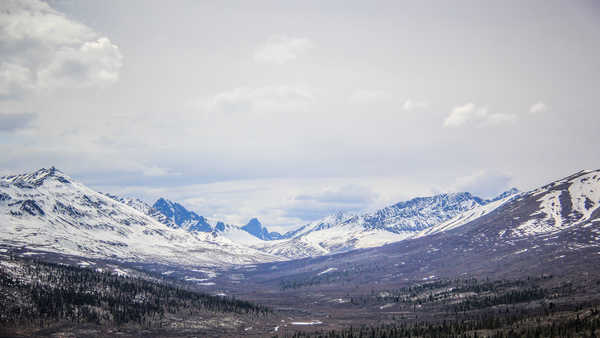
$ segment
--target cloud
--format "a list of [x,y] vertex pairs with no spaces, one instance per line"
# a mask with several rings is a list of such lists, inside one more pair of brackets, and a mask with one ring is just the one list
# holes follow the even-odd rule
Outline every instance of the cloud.
[[0,98],[16,98],[37,89],[47,89],[63,87],[71,88],[110,84],[117,81],[122,63],[122,56],[118,47],[107,38],[102,36],[86,26],[67,18],[64,14],[53,9],[47,3],[36,0],[12,1],[0,2],[0,48],[4,59],[0,67]]
[[220,93],[209,99],[203,101],[202,105],[208,112],[235,113],[280,113],[302,111],[308,108],[315,100],[315,98],[311,90],[305,87],[298,86],[279,85],[281,86],[268,86],[256,88],[242,87]]
[[299,55],[303,54],[314,47],[314,43],[309,39],[304,37],[301,38],[282,35],[280,36],[274,36],[270,38],[256,49],[254,53],[254,58],[256,61],[268,63],[281,64],[297,59]]
[[533,114],[545,112],[549,110],[549,106],[541,101],[538,101],[538,102],[534,104],[530,107],[529,112]]
[[[349,102],[355,104],[370,104],[378,102],[391,101],[393,97],[392,93],[383,90],[367,89],[357,89],[352,92],[349,99]],[[401,108],[406,111],[411,111],[416,110],[425,109],[429,107],[429,103],[425,101],[419,101],[410,99],[406,99],[401,104]]]
[[104,37],[93,41],[86,42],[78,48],[70,48],[66,47],[58,51],[50,64],[38,73],[39,81],[39,85],[46,88],[57,87],[80,87],[110,84],[118,81],[119,75],[119,70],[122,65],[122,57],[117,46],[111,43],[109,39]]
[[363,186],[352,184],[334,188],[329,188],[307,194],[300,194],[295,197],[293,203],[285,208],[285,215],[289,217],[298,218],[304,221],[312,221],[323,217],[338,211],[351,212],[355,212],[367,209],[372,202],[376,200],[377,196],[372,190]]
[[36,114],[28,113],[0,113],[0,132],[12,131],[26,127],[34,118]]
[[462,106],[455,107],[449,115],[445,118],[443,125],[445,127],[458,127],[473,122],[478,124],[478,126],[484,126],[501,124],[509,122],[515,122],[518,117],[514,114],[508,114],[496,113],[490,114],[487,107],[479,107],[472,103],[468,103]]
[[428,108],[429,106],[428,102],[422,101],[414,101],[410,99],[406,100],[402,106],[403,110],[410,111],[415,110]]
[[502,172],[494,170],[479,170],[469,175],[457,178],[452,190],[457,191],[463,191],[470,192],[478,196],[485,198],[490,198],[494,197],[510,188],[510,183],[512,180],[512,176]]
[[312,201],[322,203],[326,203],[342,205],[351,205],[353,206],[360,205],[364,207],[371,202],[374,197],[372,191],[365,187],[357,185],[346,185],[341,187],[333,189],[330,188],[310,195],[302,194],[295,197],[295,200],[300,201]]
[[0,63],[0,98],[6,98],[20,96],[24,91],[28,91],[34,88],[34,81],[30,69],[19,65],[5,62]]

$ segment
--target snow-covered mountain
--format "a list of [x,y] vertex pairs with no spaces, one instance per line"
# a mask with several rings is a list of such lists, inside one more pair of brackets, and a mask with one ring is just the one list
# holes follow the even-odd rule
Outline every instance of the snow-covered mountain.
[[503,240],[550,234],[579,226],[588,226],[600,221],[600,173],[596,171],[585,171],[525,193],[512,189],[490,200],[485,200],[466,192],[414,198],[373,212],[356,215],[337,213],[298,228],[283,235],[269,231],[256,219],[241,227],[203,217],[177,203],[161,198],[152,206],[140,200],[98,193],[75,181],[55,168],[51,168],[20,175],[0,177],[0,240],[3,244],[89,257],[205,265],[246,264],[325,255],[361,248],[369,248],[406,240],[431,236],[478,224],[510,207],[512,217],[503,219],[510,227],[496,231]]
[[515,209],[521,212],[513,217],[510,224],[519,224],[514,228],[509,229],[502,235],[510,237],[524,237],[534,235],[546,235],[577,227],[589,227],[594,224],[598,225],[600,221],[600,170],[584,170],[560,180],[551,183],[522,195],[516,202],[519,202]]
[[444,194],[427,197],[419,197],[384,208],[371,213],[352,215],[338,213],[301,227],[283,235],[286,240],[252,245],[256,249],[277,255],[293,258],[315,256],[346,251],[361,248],[375,247],[441,231],[446,228],[450,228],[450,223],[455,227],[495,209],[507,201],[519,191],[513,188],[490,200],[485,200],[467,192]]
[[178,203],[160,197],[152,207],[138,200],[111,196],[137,209],[171,227],[181,228],[193,232],[211,232],[215,237],[224,238],[241,245],[245,245],[262,252],[289,259],[318,256],[361,248],[375,247],[416,237],[424,236],[458,226],[490,211],[501,205],[519,191],[513,188],[488,201],[467,192],[437,195],[428,197],[420,197],[396,204],[371,213],[356,215],[339,212],[305,225],[281,235],[275,232],[269,232],[256,217],[243,226],[237,226],[209,219],[190,211]]
[[211,233],[189,232],[184,229],[171,227],[162,223],[137,209],[146,207],[142,204],[138,203],[128,205],[91,189],[80,183],[75,181],[55,168],[51,168],[20,175],[0,177],[0,241],[4,244],[86,257],[202,265],[214,265],[245,264],[279,260],[280,258],[236,243],[223,236],[215,236]]
[[[179,203],[168,200],[164,198],[159,198],[152,207],[142,208],[138,209],[150,216],[171,227],[181,228],[191,232],[211,232],[216,236],[220,236],[239,241],[245,244],[257,242],[238,232],[243,231],[249,234],[260,240],[268,241],[282,238],[281,234],[275,232],[271,232],[264,226],[260,222],[257,218],[253,218],[244,226],[238,226],[207,218],[187,209]],[[140,205],[140,200],[130,200],[121,198],[127,205]]]
[[181,228],[191,232],[204,232],[221,231],[225,230],[225,224],[222,222],[217,222],[211,225],[206,218],[186,209],[181,204],[167,200],[163,198],[159,198],[151,208],[165,216],[167,220],[165,224],[175,227]]
[[387,245],[360,250],[354,250],[328,257],[318,257],[261,265],[248,272],[238,269],[233,274],[245,273],[246,281],[265,287],[276,287],[282,280],[300,283],[305,281],[311,284],[317,281],[326,284],[328,289],[334,289],[337,285],[348,284],[354,287],[376,283],[383,285],[397,285],[399,280],[429,280],[441,278],[460,278],[480,277],[515,280],[538,276],[551,278],[562,275],[569,284],[572,280],[593,280],[600,262],[600,170],[580,172],[530,191],[512,195],[507,194],[424,230],[418,231],[415,237]]

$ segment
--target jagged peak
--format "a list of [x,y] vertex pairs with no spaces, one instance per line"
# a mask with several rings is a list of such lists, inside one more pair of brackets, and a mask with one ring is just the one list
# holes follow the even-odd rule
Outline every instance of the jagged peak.
[[443,200],[454,200],[458,201],[467,200],[473,200],[479,204],[483,204],[483,199],[474,195],[469,192],[454,192],[450,193],[445,193],[429,196],[425,196],[415,197],[411,199],[397,203],[390,207],[402,208],[407,207],[414,205],[419,205],[423,203],[437,203]]
[[247,224],[241,227],[241,229],[256,237],[260,239],[267,240],[281,239],[282,237],[280,233],[276,232],[269,232],[268,228],[262,225],[257,218],[251,218]]
[[172,206],[172,205],[176,204],[176,203],[169,200],[165,198],[161,197],[157,199],[153,205],[153,207],[157,206],[158,205],[164,204]]
[[3,180],[16,185],[22,188],[31,188],[38,187],[42,185],[49,179],[54,179],[54,180],[64,184],[70,184],[72,180],[71,178],[55,167],[51,166],[50,168],[42,168],[35,171],[21,174],[6,176],[2,177]]
[[511,188],[505,191],[490,199],[486,200],[486,203],[489,203],[504,199],[505,198],[520,193],[520,190],[514,187]]
[[257,225],[261,227],[262,229],[262,223],[257,219],[259,218],[254,217],[253,219],[252,217],[246,225],[248,226],[253,225]]

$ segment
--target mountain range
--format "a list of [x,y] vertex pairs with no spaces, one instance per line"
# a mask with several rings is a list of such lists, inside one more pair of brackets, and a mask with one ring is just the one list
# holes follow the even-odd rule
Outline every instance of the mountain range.
[[[255,217],[242,227],[207,218],[189,210],[179,203],[160,197],[152,206],[140,200],[99,193],[52,167],[29,173],[0,177],[0,220],[2,228],[1,244],[88,257],[119,259],[126,261],[150,261],[194,265],[220,266],[272,262],[340,253],[431,236],[457,229],[505,209],[507,205],[528,204],[527,213],[512,218],[511,222],[519,224],[510,230],[511,237],[543,234],[568,228],[599,216],[598,171],[584,171],[535,190],[523,193],[513,188],[488,201],[466,192],[439,194],[434,196],[413,198],[373,212],[358,214],[336,213],[283,234],[270,231]],[[563,190],[549,189],[559,185]],[[535,201],[532,196],[539,196]]]

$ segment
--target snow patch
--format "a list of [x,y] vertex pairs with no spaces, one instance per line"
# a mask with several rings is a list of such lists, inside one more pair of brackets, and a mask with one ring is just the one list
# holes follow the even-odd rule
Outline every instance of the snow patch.
[[329,268],[317,274],[318,275],[322,275],[330,272],[335,271],[338,269],[336,268]]
[[304,322],[292,322],[289,324],[294,325],[305,325],[303,326],[310,325],[319,325],[323,324],[323,322],[314,320],[316,321]]

